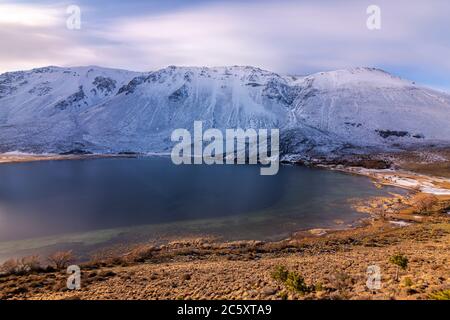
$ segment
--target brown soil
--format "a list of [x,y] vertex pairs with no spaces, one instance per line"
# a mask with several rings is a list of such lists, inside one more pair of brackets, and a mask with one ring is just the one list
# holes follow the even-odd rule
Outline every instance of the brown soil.
[[[0,277],[0,297],[6,299],[286,299],[428,299],[433,293],[450,290],[450,219],[442,214],[424,217],[422,222],[399,228],[380,220],[361,228],[328,233],[322,236],[300,234],[284,241],[268,243],[256,242],[242,242],[220,243],[210,239],[190,239],[175,242],[159,247],[145,245],[139,246],[125,255],[107,258],[82,265],[82,290],[70,291],[66,288],[67,273],[63,272],[37,272],[26,275],[12,275]],[[308,286],[315,289],[305,293],[297,291],[274,279],[273,273],[277,266],[283,266],[288,270],[302,276]],[[367,289],[367,267],[377,265],[381,270],[381,288],[377,290]],[[389,262],[390,257],[399,252],[409,259],[408,267],[400,272],[399,281],[395,280],[396,266]]]

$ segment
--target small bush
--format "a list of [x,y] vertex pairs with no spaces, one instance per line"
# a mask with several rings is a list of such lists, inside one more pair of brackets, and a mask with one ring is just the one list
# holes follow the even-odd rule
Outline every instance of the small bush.
[[306,294],[311,292],[312,288],[308,286],[305,282],[304,278],[299,274],[295,272],[289,272],[287,279],[285,282],[286,287],[301,294]]
[[277,266],[272,273],[272,278],[282,283],[289,289],[293,291],[297,292],[301,294],[306,294],[314,291],[315,286],[308,286],[305,281],[303,277],[299,274],[295,272],[291,272],[287,270],[285,266]]
[[404,279],[404,284],[406,287],[410,287],[414,284],[413,283],[411,279],[411,278],[408,277]]
[[406,270],[409,261],[407,257],[400,253],[398,253],[390,257],[389,262],[397,266],[395,278],[397,282],[398,281],[399,269]]
[[288,294],[284,291],[282,291],[278,293],[279,298],[282,300],[287,300],[288,298]]
[[407,267],[409,262],[407,257],[401,254],[396,254],[392,256],[389,261],[394,264],[398,266],[403,270],[405,270]]
[[35,255],[31,256],[28,256],[21,259],[20,260],[20,264],[23,270],[27,272],[40,271],[41,269],[40,260],[39,256]]
[[412,199],[412,203],[415,208],[416,213],[421,214],[427,214],[432,211],[433,207],[438,203],[438,198],[432,195],[424,194],[418,194]]
[[315,291],[318,292],[324,291],[325,289],[322,283],[318,282],[320,283],[316,283],[315,286]]
[[16,259],[10,259],[6,261],[0,266],[0,272],[7,275],[16,273],[18,262]]
[[49,262],[54,268],[58,270],[66,268],[74,261],[74,256],[71,250],[69,251],[63,251],[57,252],[53,254],[47,258]]
[[438,291],[433,293],[429,295],[429,298],[435,300],[450,300],[450,290],[441,290],[443,291]]
[[279,265],[281,266],[276,266],[275,270],[272,273],[272,278],[276,280],[284,283],[287,280],[289,272],[288,271],[286,268],[286,267]]
[[33,255],[35,256],[28,256],[17,259],[10,259],[4,262],[0,267],[0,273],[7,274],[7,275],[12,274],[25,274],[30,272],[42,270],[41,269],[39,256]]
[[354,284],[354,278],[350,275],[344,272],[334,272],[329,278],[329,280],[331,287],[335,289],[341,293],[344,293],[348,291]]
[[148,245],[147,244],[143,245],[139,245],[137,246],[127,254],[124,258],[126,261],[133,262],[144,262],[154,257],[155,251],[157,251],[156,247],[152,245]]

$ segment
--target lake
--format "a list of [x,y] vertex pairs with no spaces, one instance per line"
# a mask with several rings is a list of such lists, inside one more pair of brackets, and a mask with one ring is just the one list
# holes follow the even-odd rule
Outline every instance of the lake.
[[120,158],[14,163],[0,164],[0,258],[18,252],[32,252],[44,248],[50,249],[58,246],[71,247],[96,246],[131,241],[142,241],[188,235],[212,235],[231,240],[255,239],[260,240],[281,239],[298,230],[314,228],[342,228],[364,216],[352,209],[351,200],[386,194],[391,191],[401,192],[398,188],[388,187],[378,190],[368,178],[327,170],[285,165],[281,166],[278,174],[273,176],[261,176],[257,165],[174,165],[167,157],[147,157],[143,158]]

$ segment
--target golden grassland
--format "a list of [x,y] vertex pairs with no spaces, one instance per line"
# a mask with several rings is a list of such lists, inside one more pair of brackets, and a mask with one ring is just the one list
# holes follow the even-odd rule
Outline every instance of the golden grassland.
[[[164,247],[138,246],[125,256],[98,259],[82,265],[82,290],[70,291],[66,288],[67,274],[63,271],[33,272],[21,275],[12,274],[0,278],[0,290],[3,299],[431,299],[433,295],[444,294],[449,288],[450,263],[449,258],[450,229],[448,219],[433,217],[431,221],[402,228],[396,228],[380,222],[359,229],[332,233],[325,236],[294,238],[275,243],[247,242],[216,243],[208,239],[193,239],[172,243]],[[381,288],[377,290],[367,289],[367,267],[376,264],[381,269]],[[302,279],[307,289],[280,281],[274,274],[281,267]],[[396,266],[389,262],[391,257],[399,253],[408,258],[408,267],[396,278]]]

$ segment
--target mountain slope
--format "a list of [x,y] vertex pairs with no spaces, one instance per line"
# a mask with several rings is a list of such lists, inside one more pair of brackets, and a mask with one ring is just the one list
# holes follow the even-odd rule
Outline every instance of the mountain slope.
[[430,141],[450,141],[450,96],[442,93],[418,86],[411,82],[400,79],[377,69],[358,68],[351,70],[343,70],[312,75],[301,80],[299,84],[303,89],[302,93],[294,103],[293,112],[297,118],[295,122],[304,122],[319,129],[336,134],[350,143],[360,146],[368,146],[396,144],[420,143]]
[[204,120],[204,127],[227,128],[279,128],[281,133],[281,148],[283,153],[318,154],[355,150],[387,149],[450,142],[450,95],[421,87],[377,69],[361,68],[319,73],[303,77],[285,76],[252,67],[228,67],[210,68],[172,66],[155,72],[139,73],[95,67],[62,68],[50,67],[0,75],[0,151],[18,150],[32,152],[62,152],[79,149],[95,152],[117,152],[126,151],[149,152],[166,152],[171,150],[170,134],[174,128],[192,129],[194,120]]
[[37,152],[55,152],[62,150],[83,140],[84,126],[79,121],[79,115],[91,107],[109,100],[118,92],[119,88],[131,81],[138,73],[133,72],[95,67],[84,67],[68,68],[46,67],[25,71],[7,73],[0,75],[0,149],[7,150],[21,150]]

